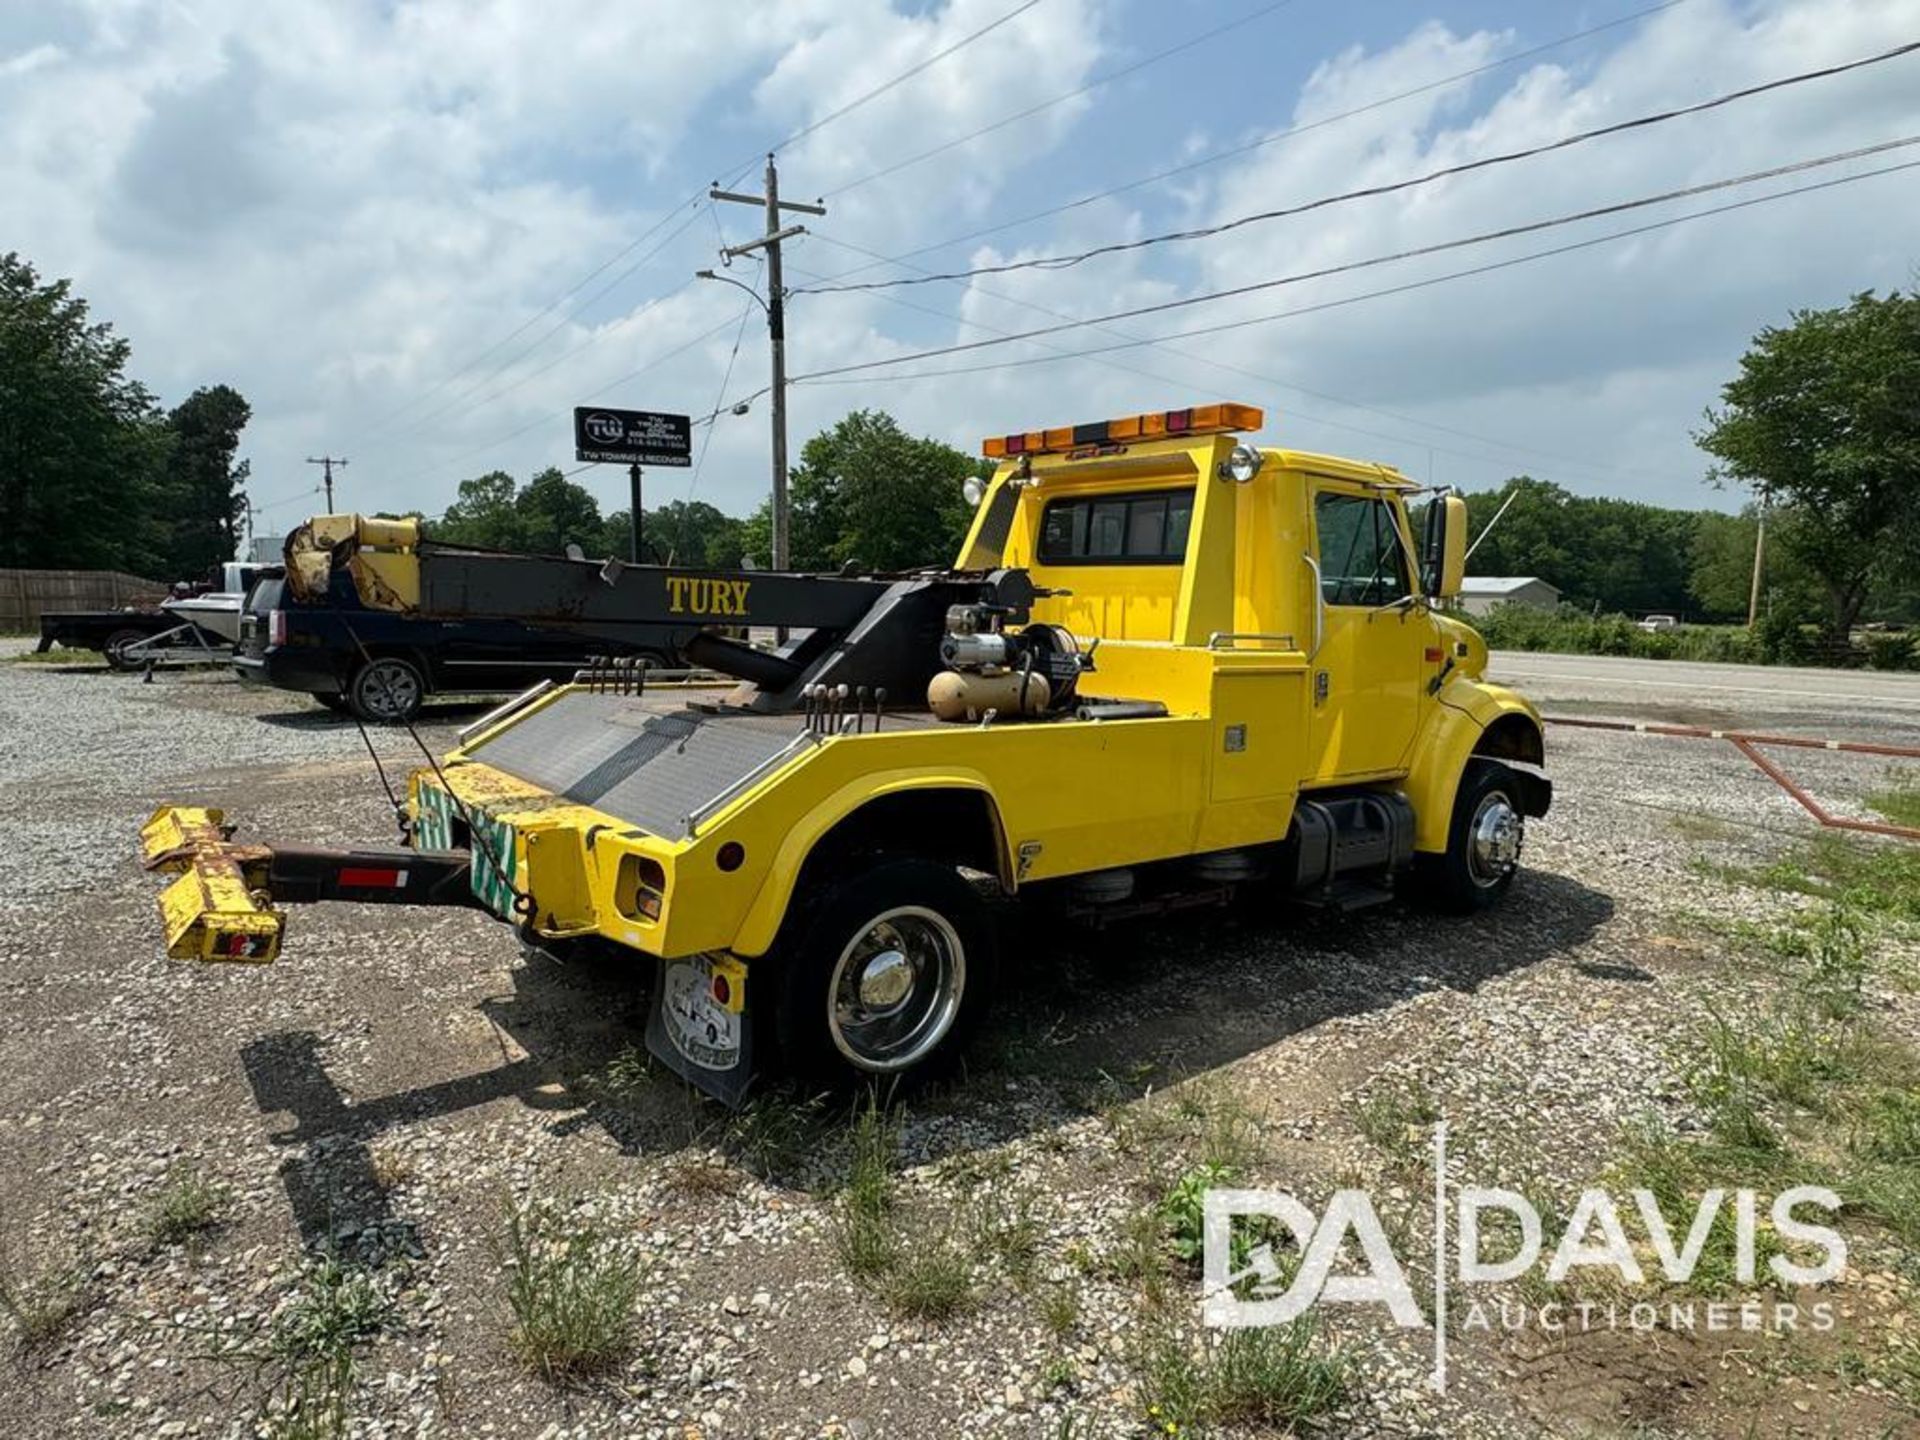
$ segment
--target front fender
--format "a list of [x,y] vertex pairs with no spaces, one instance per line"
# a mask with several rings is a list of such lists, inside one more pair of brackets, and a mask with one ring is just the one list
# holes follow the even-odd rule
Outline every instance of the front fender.
[[963,790],[983,794],[992,819],[998,871],[1004,883],[1012,884],[1014,867],[998,805],[986,776],[975,770],[947,767],[915,767],[887,770],[859,777],[838,787],[787,830],[758,894],[748,909],[730,949],[746,958],[764,954],[772,945],[786,913],[806,859],[821,838],[860,807],[883,797],[910,791]]
[[1508,717],[1531,726],[1537,740],[1541,731],[1540,713],[1523,696],[1505,687],[1458,675],[1443,686],[1419,739],[1404,787],[1416,814],[1415,849],[1436,854],[1445,851],[1456,793],[1468,761],[1491,728]]

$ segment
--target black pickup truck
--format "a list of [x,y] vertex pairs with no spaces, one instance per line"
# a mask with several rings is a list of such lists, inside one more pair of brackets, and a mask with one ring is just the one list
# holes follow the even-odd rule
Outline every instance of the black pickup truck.
[[281,570],[269,570],[249,593],[233,664],[241,680],[311,694],[323,704],[373,722],[411,721],[429,695],[516,693],[546,678],[564,682],[596,656],[632,656],[661,669],[681,665],[669,627],[636,623],[617,636],[505,618],[432,618],[365,606],[344,569],[333,574],[325,603],[304,602],[294,595]]

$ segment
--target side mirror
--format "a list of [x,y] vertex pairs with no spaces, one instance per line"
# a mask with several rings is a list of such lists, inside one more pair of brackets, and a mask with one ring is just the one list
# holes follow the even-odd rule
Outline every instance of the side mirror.
[[1463,584],[1466,546],[1466,503],[1461,497],[1450,495],[1436,496],[1427,508],[1424,527],[1422,565],[1423,588],[1428,598],[1434,600],[1447,600],[1457,596]]
[[1437,578],[1433,593],[1437,598],[1451,600],[1459,594],[1463,587],[1467,544],[1467,507],[1465,499],[1454,494],[1440,498],[1444,509]]

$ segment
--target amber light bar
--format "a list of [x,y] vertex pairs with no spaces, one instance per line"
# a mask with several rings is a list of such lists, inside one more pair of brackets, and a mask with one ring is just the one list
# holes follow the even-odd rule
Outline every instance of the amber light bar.
[[982,442],[983,453],[991,458],[1059,452],[1083,446],[1194,435],[1259,430],[1265,419],[1259,406],[1225,403],[1140,414],[1087,424],[988,438]]

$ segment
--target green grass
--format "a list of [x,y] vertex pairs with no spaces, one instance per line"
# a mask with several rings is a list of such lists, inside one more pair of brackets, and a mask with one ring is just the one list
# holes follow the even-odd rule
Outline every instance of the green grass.
[[1082,1309],[1079,1291],[1071,1282],[1061,1282],[1049,1286],[1043,1294],[1040,1307],[1041,1319],[1050,1334],[1057,1339],[1065,1339],[1077,1330],[1081,1321]]
[[329,1257],[310,1264],[289,1301],[277,1312],[267,1336],[266,1357],[280,1372],[279,1390],[264,1419],[265,1432],[275,1440],[336,1440],[347,1433],[352,1393],[357,1376],[357,1351],[383,1329],[391,1317],[391,1304],[368,1272]]
[[86,1307],[87,1297],[82,1274],[78,1267],[61,1268],[29,1279],[17,1275],[9,1264],[0,1270],[0,1312],[12,1326],[16,1348],[23,1354],[39,1350],[59,1339]]
[[899,1146],[899,1122],[873,1100],[857,1112],[848,1139],[847,1173],[844,1186],[833,1202],[833,1229],[842,1264],[856,1279],[871,1280],[885,1273],[898,1257],[899,1239],[895,1229],[896,1193],[894,1165]]
[[1172,1185],[1161,1202],[1160,1216],[1166,1230],[1168,1246],[1174,1256],[1189,1264],[1198,1264],[1202,1258],[1204,1234],[1204,1201],[1207,1190],[1232,1185],[1236,1173],[1227,1167],[1209,1162],[1203,1162],[1182,1174]]
[[1356,1113],[1356,1122],[1362,1135],[1387,1154],[1395,1164],[1410,1164],[1416,1159],[1425,1138],[1422,1132],[1441,1118],[1439,1106],[1423,1083],[1415,1081],[1368,1096]]
[[23,665],[96,665],[105,663],[105,657],[97,652],[89,649],[56,647],[47,651],[27,651],[4,657],[7,663]]
[[879,1292],[890,1309],[903,1318],[940,1323],[972,1309],[978,1300],[977,1258],[959,1234],[949,1231],[920,1232],[912,1242],[901,1245],[880,1281]]
[[1327,1415],[1346,1399],[1352,1384],[1352,1362],[1345,1352],[1327,1342],[1315,1320],[1304,1318],[1291,1324],[1224,1331],[1193,1344],[1166,1324],[1150,1326],[1136,1361],[1140,1399],[1149,1430],[1169,1437],[1203,1435],[1223,1427],[1289,1433]]
[[172,1172],[156,1203],[149,1224],[149,1237],[156,1246],[171,1246],[198,1240],[214,1229],[225,1197],[225,1191],[191,1168],[179,1167]]
[[1864,797],[1866,806],[1890,822],[1907,827],[1920,828],[1920,785],[1901,783],[1887,789],[1870,793]]
[[550,1383],[565,1384],[617,1371],[634,1355],[637,1343],[636,1305],[644,1278],[639,1262],[625,1247],[584,1225],[564,1231],[552,1212],[538,1206],[509,1207],[501,1252],[508,1300],[514,1319],[511,1345],[523,1364]]

